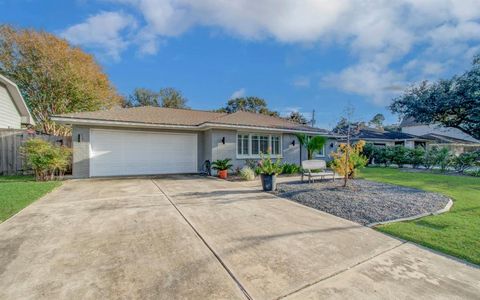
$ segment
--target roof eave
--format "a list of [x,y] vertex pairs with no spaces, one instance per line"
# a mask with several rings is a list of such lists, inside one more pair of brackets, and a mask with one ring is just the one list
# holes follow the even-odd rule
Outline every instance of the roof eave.
[[73,125],[86,125],[84,126],[93,125],[102,126],[125,127],[151,128],[172,129],[195,130],[199,130],[201,131],[215,128],[226,129],[234,129],[236,130],[241,129],[256,130],[272,132],[299,133],[312,134],[325,136],[335,138],[340,138],[343,136],[336,135],[326,132],[297,129],[275,128],[269,127],[246,125],[222,124],[205,122],[199,125],[188,125],[166,124],[147,123],[126,121],[104,120],[79,118],[56,116],[51,116],[51,120],[62,124]]

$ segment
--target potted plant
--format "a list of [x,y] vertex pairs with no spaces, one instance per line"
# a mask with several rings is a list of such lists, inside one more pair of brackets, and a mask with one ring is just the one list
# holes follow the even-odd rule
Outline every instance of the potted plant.
[[230,164],[231,159],[227,158],[225,159],[217,160],[212,163],[212,168],[216,170],[217,170],[217,174],[219,178],[224,179],[226,179],[228,175],[228,168],[229,170],[232,166],[231,162]]
[[265,156],[261,154],[261,160],[259,163],[258,169],[261,175],[262,186],[264,191],[272,191],[276,190],[276,176],[281,173],[282,169],[281,161],[282,160],[278,159],[274,162],[271,158],[269,154]]

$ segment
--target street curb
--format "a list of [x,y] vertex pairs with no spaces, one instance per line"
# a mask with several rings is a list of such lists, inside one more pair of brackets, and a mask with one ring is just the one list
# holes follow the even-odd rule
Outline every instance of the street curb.
[[400,218],[392,220],[378,222],[372,223],[365,225],[367,227],[374,227],[379,225],[383,225],[393,223],[418,219],[423,217],[441,214],[449,211],[453,205],[453,202],[450,198],[449,200],[445,207],[444,208],[431,213],[425,213],[409,217],[404,218]]

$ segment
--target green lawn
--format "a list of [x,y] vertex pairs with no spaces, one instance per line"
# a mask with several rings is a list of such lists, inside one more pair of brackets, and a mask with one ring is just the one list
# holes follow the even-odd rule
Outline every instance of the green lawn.
[[425,217],[417,220],[384,225],[377,227],[378,230],[443,252],[467,260],[476,264],[480,264],[480,178],[423,173],[413,173],[390,168],[366,168],[361,171],[360,177],[365,179],[411,187],[444,194],[452,199],[454,204],[450,212],[435,216]]
[[30,176],[0,176],[0,222],[4,221],[19,211],[55,188],[61,185],[61,182],[56,181],[46,182],[37,182]]

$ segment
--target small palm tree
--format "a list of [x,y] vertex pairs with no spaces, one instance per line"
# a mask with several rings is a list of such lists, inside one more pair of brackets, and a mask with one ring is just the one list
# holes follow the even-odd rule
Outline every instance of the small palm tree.
[[327,140],[325,137],[321,136],[310,136],[306,134],[296,134],[296,136],[302,146],[304,146],[307,150],[308,161],[309,160],[313,159],[313,154],[318,151],[321,151]]
[[220,160],[220,159],[213,162],[212,164],[212,168],[216,170],[221,171],[231,169],[233,165],[230,163],[231,159],[227,158],[226,159]]

